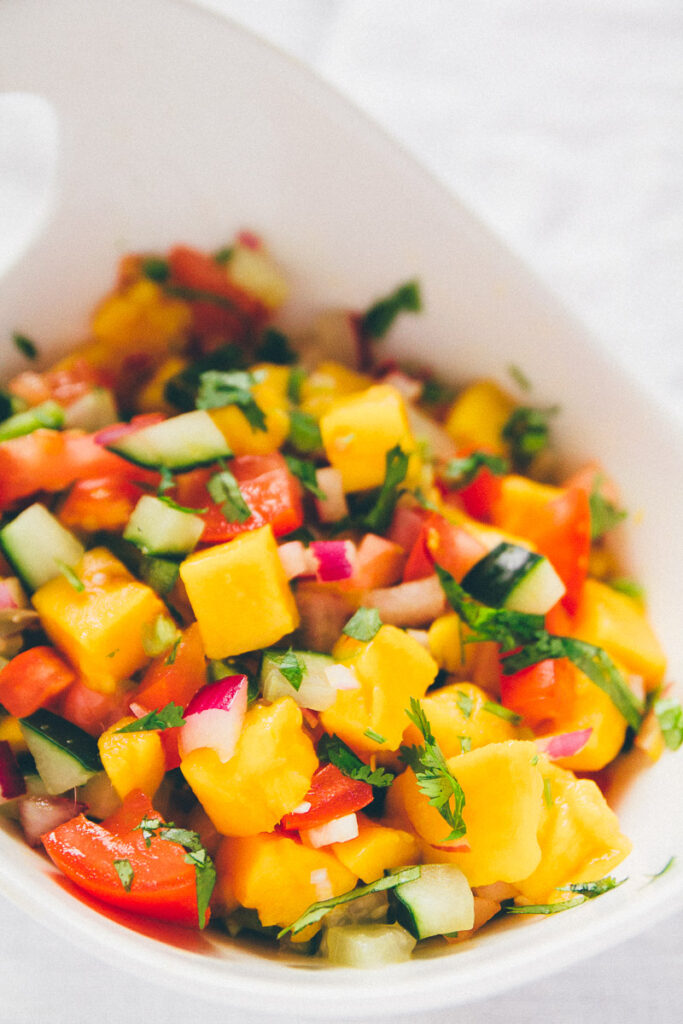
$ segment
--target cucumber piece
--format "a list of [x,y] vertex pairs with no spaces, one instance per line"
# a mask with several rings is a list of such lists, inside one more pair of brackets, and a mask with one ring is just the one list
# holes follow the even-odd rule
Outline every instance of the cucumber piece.
[[338,925],[327,928],[324,940],[324,947],[328,961],[341,966],[360,968],[373,968],[385,965],[404,962],[409,960],[417,940],[398,924],[377,924]]
[[24,411],[17,412],[0,424],[0,442],[31,433],[39,428],[60,429],[65,423],[65,413],[63,407],[52,400],[48,400],[38,405]]
[[85,552],[83,545],[41,503],[35,503],[27,508],[0,530],[0,544],[7,558],[23,581],[30,590],[35,590],[62,572],[61,566],[74,567],[82,558]]
[[213,463],[222,458],[229,458],[232,453],[223,435],[206,410],[197,410],[176,416],[133,432],[108,445],[108,449],[136,464],[147,468],[156,469],[166,468],[175,472],[181,472]]
[[471,929],[474,923],[474,898],[465,874],[454,864],[428,864],[421,867],[420,876],[412,881],[402,883],[389,891],[389,898],[398,922],[418,940],[437,935],[443,935]]
[[140,498],[123,533],[124,539],[134,543],[144,554],[170,558],[183,558],[194,549],[204,529],[204,522],[199,516],[174,508],[158,498],[150,495],[145,495]]
[[476,563],[461,581],[462,588],[475,599],[491,607],[504,608],[523,613],[544,615],[565,593],[565,586],[551,563],[546,557],[533,552],[522,546],[502,542]]
[[274,701],[284,696],[291,697],[299,706],[323,712],[335,702],[337,692],[325,675],[325,670],[335,664],[334,659],[328,655],[304,651],[293,651],[303,670],[302,680],[298,690],[290,683],[268,653],[264,654],[261,665],[260,688],[265,700]]
[[150,556],[146,556],[140,561],[137,572],[141,580],[149,585],[160,596],[168,595],[175,585],[179,575],[179,563],[173,560]]
[[49,795],[58,795],[74,787],[83,785],[102,768],[96,740],[83,730],[57,715],[44,709],[40,709],[32,715],[19,720],[20,727],[29,750],[35,760],[37,770]]
[[119,417],[115,399],[111,390],[103,387],[95,387],[73,402],[66,408],[64,424],[66,428],[78,428],[93,433],[118,421]]

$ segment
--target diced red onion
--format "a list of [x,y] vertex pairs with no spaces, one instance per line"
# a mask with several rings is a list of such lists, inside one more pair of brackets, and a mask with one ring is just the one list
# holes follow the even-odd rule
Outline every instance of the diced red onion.
[[278,546],[278,554],[288,580],[303,576],[312,576],[316,574],[317,568],[317,562],[301,541],[288,541]]
[[314,848],[319,848],[335,843],[341,843],[346,842],[357,837],[359,833],[357,816],[354,812],[313,828],[301,830],[301,836],[304,841]]
[[592,728],[585,729],[536,739],[536,744],[539,750],[548,756],[551,760],[574,756],[582,750],[588,742],[592,733]]
[[456,456],[457,449],[454,441],[444,428],[429,416],[412,406],[407,404],[406,410],[411,432],[417,441],[425,441],[431,450],[431,454],[438,459],[448,460]]
[[423,382],[399,370],[392,370],[381,379],[382,384],[389,385],[399,392],[407,402],[414,402],[418,400],[422,393],[424,386]]
[[316,483],[325,496],[324,498],[315,498],[315,504],[319,520],[324,523],[337,522],[345,518],[350,513],[343,488],[343,480],[340,471],[333,467],[329,466],[318,469],[316,473]]
[[22,795],[25,791],[25,782],[12,749],[8,741],[4,740],[0,742],[0,803]]
[[247,707],[247,676],[237,674],[206,685],[192,698],[184,713],[185,723],[179,731],[179,750],[182,759],[193,750],[205,747],[213,748],[223,764],[233,756],[241,731]]
[[12,609],[25,608],[28,602],[19,581],[16,577],[8,577],[0,581],[0,609]]
[[18,803],[19,819],[27,841],[32,846],[39,846],[41,836],[75,817],[85,810],[85,804],[78,802],[73,798],[63,796],[31,795],[20,797]]
[[466,839],[461,839],[450,843],[436,844],[430,844],[434,849],[451,853],[462,853],[471,852],[471,847],[469,843]]
[[403,583],[393,587],[377,589],[369,592],[365,600],[365,604],[378,610],[383,623],[404,627],[422,627],[444,613],[446,606],[446,600],[437,576],[433,575],[422,579]]
[[352,541],[346,540],[328,540],[311,542],[310,549],[318,564],[317,577],[320,582],[329,582],[351,578],[355,566],[356,548]]
[[325,669],[324,674],[326,678],[334,690],[353,690],[360,688],[360,683],[351,669],[346,666],[339,664],[334,664]]

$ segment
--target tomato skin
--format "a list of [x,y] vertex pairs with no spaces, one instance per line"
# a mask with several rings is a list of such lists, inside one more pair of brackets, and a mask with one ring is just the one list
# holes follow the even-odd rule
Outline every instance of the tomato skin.
[[[46,851],[55,865],[75,884],[91,895],[114,907],[177,924],[194,927],[198,925],[195,867],[185,862],[186,851],[176,843],[153,836],[147,849],[142,832],[130,823],[137,820],[137,825],[149,811],[146,806],[142,816],[140,798],[135,796],[129,805],[127,796],[122,809],[113,818],[113,828],[106,828],[104,824],[96,824],[81,814],[41,837]],[[129,892],[124,888],[114,866],[114,860],[128,860],[133,871],[133,879]],[[153,810],[151,816],[159,818]]]
[[25,651],[15,656],[0,672],[0,702],[12,716],[19,718],[30,715],[45,705],[74,682],[77,673],[61,658],[53,648],[46,646],[38,646]]
[[119,476],[110,476],[85,479],[76,482],[69,493],[59,513],[60,520],[68,527],[81,529],[87,532],[95,532],[99,530],[116,531],[123,529],[127,523],[143,491],[133,483]]
[[184,631],[172,663],[168,664],[168,651],[155,658],[147,669],[139,687],[132,696],[132,701],[146,711],[157,710],[172,702],[185,708],[193,697],[206,682],[206,662],[198,624],[194,622]]
[[469,484],[457,491],[457,496],[463,509],[472,517],[482,522],[492,523],[493,510],[500,496],[501,488],[501,476],[494,474],[488,467],[483,466]]
[[111,694],[104,694],[90,688],[78,677],[60,696],[56,710],[59,714],[91,735],[97,737],[107,728],[129,713],[129,704],[130,694],[118,692]]
[[435,562],[452,575],[458,582],[473,565],[487,553],[483,544],[462,527],[450,523],[438,513],[432,513],[425,521],[410,553],[403,574],[404,581],[420,579],[433,574]]
[[172,284],[227,300],[225,304],[199,300],[188,300],[192,311],[194,331],[199,334],[222,334],[228,337],[240,336],[245,330],[245,318],[257,323],[263,320],[265,313],[264,306],[230,283],[225,268],[210,255],[187,246],[179,245],[171,249],[168,257]]
[[570,716],[573,695],[572,676],[564,659],[547,659],[511,675],[501,674],[500,684],[501,690],[501,701],[504,706],[521,715],[530,728],[537,729],[544,723],[559,724]]
[[312,779],[311,788],[303,800],[311,804],[310,810],[303,813],[285,815],[280,824],[284,830],[296,830],[313,828],[354,812],[368,805],[373,799],[372,787],[368,783],[346,777],[335,765],[327,764],[316,770]]

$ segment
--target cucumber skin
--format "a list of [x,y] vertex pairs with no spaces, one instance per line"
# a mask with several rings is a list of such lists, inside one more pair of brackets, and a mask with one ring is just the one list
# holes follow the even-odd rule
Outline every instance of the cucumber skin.
[[522,581],[528,578],[544,557],[517,545],[512,545],[506,542],[502,542],[473,566],[461,581],[461,586],[471,597],[491,607],[504,607]]
[[45,709],[40,709],[33,714],[18,720],[21,726],[53,744],[57,750],[75,759],[86,769],[95,773],[103,770],[96,740],[86,732],[67,720]]

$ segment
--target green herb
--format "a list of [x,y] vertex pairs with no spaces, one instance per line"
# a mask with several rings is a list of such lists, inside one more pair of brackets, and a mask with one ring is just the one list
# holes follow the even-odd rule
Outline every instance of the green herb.
[[520,906],[510,905],[504,908],[506,913],[516,915],[550,915],[566,911],[580,905],[587,900],[581,896],[577,896],[571,899],[549,904]]
[[255,352],[256,360],[279,365],[290,365],[296,362],[297,356],[287,336],[276,328],[268,327],[264,332]]
[[16,412],[0,424],[0,442],[29,434],[40,428],[59,429],[64,425],[65,416],[63,407],[51,400],[47,400],[39,405],[27,410]]
[[252,510],[247,504],[243,497],[236,479],[223,462],[223,468],[210,477],[207,484],[207,489],[213,501],[220,505],[224,517],[230,522],[244,523],[252,516]]
[[12,340],[17,349],[27,358],[31,360],[36,360],[38,353],[37,347],[35,344],[30,338],[23,334],[15,331],[12,335]]
[[591,540],[595,541],[600,539],[615,527],[627,517],[626,511],[620,509],[601,494],[600,488],[601,480],[597,476],[589,496]]
[[539,756],[538,754],[534,754],[532,758],[530,763],[532,766],[536,766],[538,764],[539,760]]
[[679,749],[683,743],[683,709],[679,703],[672,698],[656,700],[654,704],[654,712],[667,747],[674,751]]
[[461,489],[467,486],[472,482],[483,467],[487,468],[495,475],[502,475],[508,472],[508,462],[499,456],[493,455],[480,451],[475,451],[465,457],[450,459],[441,473],[442,479],[456,489]]
[[129,733],[162,730],[184,725],[183,712],[183,707],[172,702],[160,709],[151,711],[139,719],[116,730],[117,733]]
[[300,404],[301,398],[301,391],[302,385],[307,376],[306,370],[300,366],[294,366],[291,370],[289,375],[287,389],[287,395],[290,402],[295,405]]
[[158,256],[149,256],[141,258],[140,269],[143,276],[157,283],[164,283],[170,278],[170,267],[168,261]]
[[369,739],[379,744],[382,744],[386,742],[386,738],[372,729],[370,727],[364,731],[364,735]]
[[676,861],[676,856],[672,855],[668,860],[664,866],[657,872],[649,876],[651,881],[661,877],[665,874],[672,868]]
[[471,737],[463,735],[458,736],[459,742],[460,740],[461,753],[466,753],[471,751],[472,747],[472,741]]
[[425,740],[425,745],[408,747],[403,744],[400,749],[400,757],[414,772],[421,792],[428,797],[429,803],[437,809],[451,829],[450,834],[443,840],[447,842],[458,839],[466,834],[466,827],[462,815],[465,804],[465,795],[459,783],[450,771],[443,754],[434,737],[428,720],[418,700],[411,698],[410,708],[406,713],[411,722],[418,728]]
[[445,384],[437,379],[432,377],[425,380],[420,398],[421,402],[429,406],[450,404],[454,398],[455,392],[451,386]]
[[360,607],[349,620],[343,628],[343,634],[352,638],[365,642],[372,640],[381,628],[382,622],[378,611],[374,608]]
[[173,621],[167,615],[159,614],[152,623],[143,625],[143,648],[147,657],[155,657],[167,651],[174,643],[178,635],[178,630]]
[[571,909],[599,896],[621,885],[626,879],[617,882],[613,877],[609,876],[594,882],[578,883],[560,887],[560,891],[575,893],[577,894],[566,901],[547,904],[523,906],[516,906],[512,905],[505,907],[505,912],[509,914],[530,914],[549,915],[559,913]]
[[167,467],[162,465],[159,471],[160,479],[157,491],[157,496],[161,499],[164,492],[174,487],[175,485],[175,477],[171,470]]
[[320,431],[317,420],[310,414],[294,408],[290,413],[290,423],[288,440],[301,452],[315,452],[321,450],[323,445]]
[[55,559],[55,563],[58,567],[60,572],[75,591],[80,593],[85,591],[85,585],[72,567],[60,560]]
[[125,891],[129,892],[134,878],[134,872],[129,860],[127,859],[114,859],[113,865]]
[[599,896],[618,887],[626,881],[626,878],[618,882],[613,876],[607,876],[594,881],[573,883],[559,887],[561,891],[565,891],[573,893],[577,893],[589,899]]
[[5,421],[17,411],[21,411],[15,408],[15,398],[5,389],[0,386],[0,421]]
[[474,705],[474,699],[463,690],[457,690],[455,697],[457,706],[465,717],[465,718],[469,719],[472,713]]
[[208,290],[200,289],[189,286],[166,284],[164,290],[167,295],[190,302],[206,302],[220,307],[232,311],[243,319],[247,317],[237,304],[230,298],[224,295],[220,295]]
[[285,460],[291,473],[296,476],[305,488],[316,497],[324,500],[326,496],[324,491],[318,485],[315,465],[312,461],[298,458],[287,455]]
[[625,578],[618,578],[608,581],[610,588],[616,591],[624,594],[633,600],[639,602],[645,601],[645,591],[642,585],[633,580]]
[[243,413],[253,430],[266,431],[266,416],[253,397],[252,389],[262,378],[261,373],[238,370],[230,371],[208,370],[201,374],[196,403],[197,408],[206,409],[223,408],[235,404]]
[[165,823],[159,818],[144,818],[134,829],[142,831],[146,847],[150,848],[152,839],[156,838],[176,843],[186,850],[185,862],[194,866],[198,918],[200,930],[205,927],[208,906],[215,885],[216,875],[213,863],[196,832],[176,827],[173,822]]
[[388,331],[399,313],[403,311],[419,312],[422,307],[420,291],[418,282],[413,280],[402,285],[389,295],[373,304],[362,317],[360,323],[361,332],[365,337],[377,339],[382,338]]
[[386,459],[385,478],[374,505],[363,518],[363,524],[368,530],[377,534],[384,534],[388,528],[392,518],[396,504],[401,493],[400,488],[407,474],[410,456],[397,445],[386,453]]
[[378,788],[388,788],[392,783],[395,776],[381,767],[377,767],[374,771],[355,754],[337,735],[324,733],[319,742],[317,751],[320,762],[329,762],[339,769],[344,775],[352,779],[365,782]]
[[482,709],[507,721],[512,724],[517,724],[522,720],[522,716],[516,713],[510,709],[492,701],[485,701],[482,706]]
[[509,444],[513,462],[520,468],[526,468],[537,454],[546,448],[549,438],[549,420],[551,416],[557,413],[558,409],[554,407],[546,410],[525,406],[520,406],[514,409],[502,430],[502,436]]
[[164,494],[157,495],[158,500],[162,502],[169,507],[179,512],[188,514],[201,515],[208,511],[207,507],[199,508],[187,507],[179,504],[169,496]]
[[543,797],[547,808],[552,808],[553,801],[550,778],[544,777],[543,782]]
[[203,373],[210,370],[231,371],[242,368],[244,364],[244,349],[236,344],[229,343],[195,360],[183,370],[171,378],[164,387],[164,398],[171,404],[184,411],[189,411],[195,408],[196,398],[200,383],[200,379]]
[[338,896],[314,903],[293,923],[280,931],[277,937],[280,939],[289,933],[296,934],[308,926],[322,919],[328,912],[336,907],[360,898],[366,895],[391,889],[399,885],[420,878],[421,869],[418,865],[392,872],[375,881]]
[[544,616],[534,615],[502,609],[495,609],[480,604],[470,597],[448,572],[435,563],[435,568],[447,599],[453,608],[467,626],[473,631],[473,635],[467,637],[467,642],[491,641],[500,643],[504,651],[509,651],[523,644],[535,641],[544,630]]
[[299,690],[306,671],[306,667],[303,661],[298,657],[291,647],[288,651],[284,652],[267,651],[264,655],[265,658],[276,666],[280,672],[295,690]]
[[531,384],[529,379],[518,366],[514,364],[510,364],[507,369],[510,376],[515,382],[521,390],[527,392],[531,391]]
[[179,633],[171,647],[164,661],[164,666],[169,666],[175,664],[176,659],[179,648],[182,641],[182,634]]
[[213,254],[214,261],[220,265],[224,266],[231,260],[234,254],[234,246],[223,246]]

